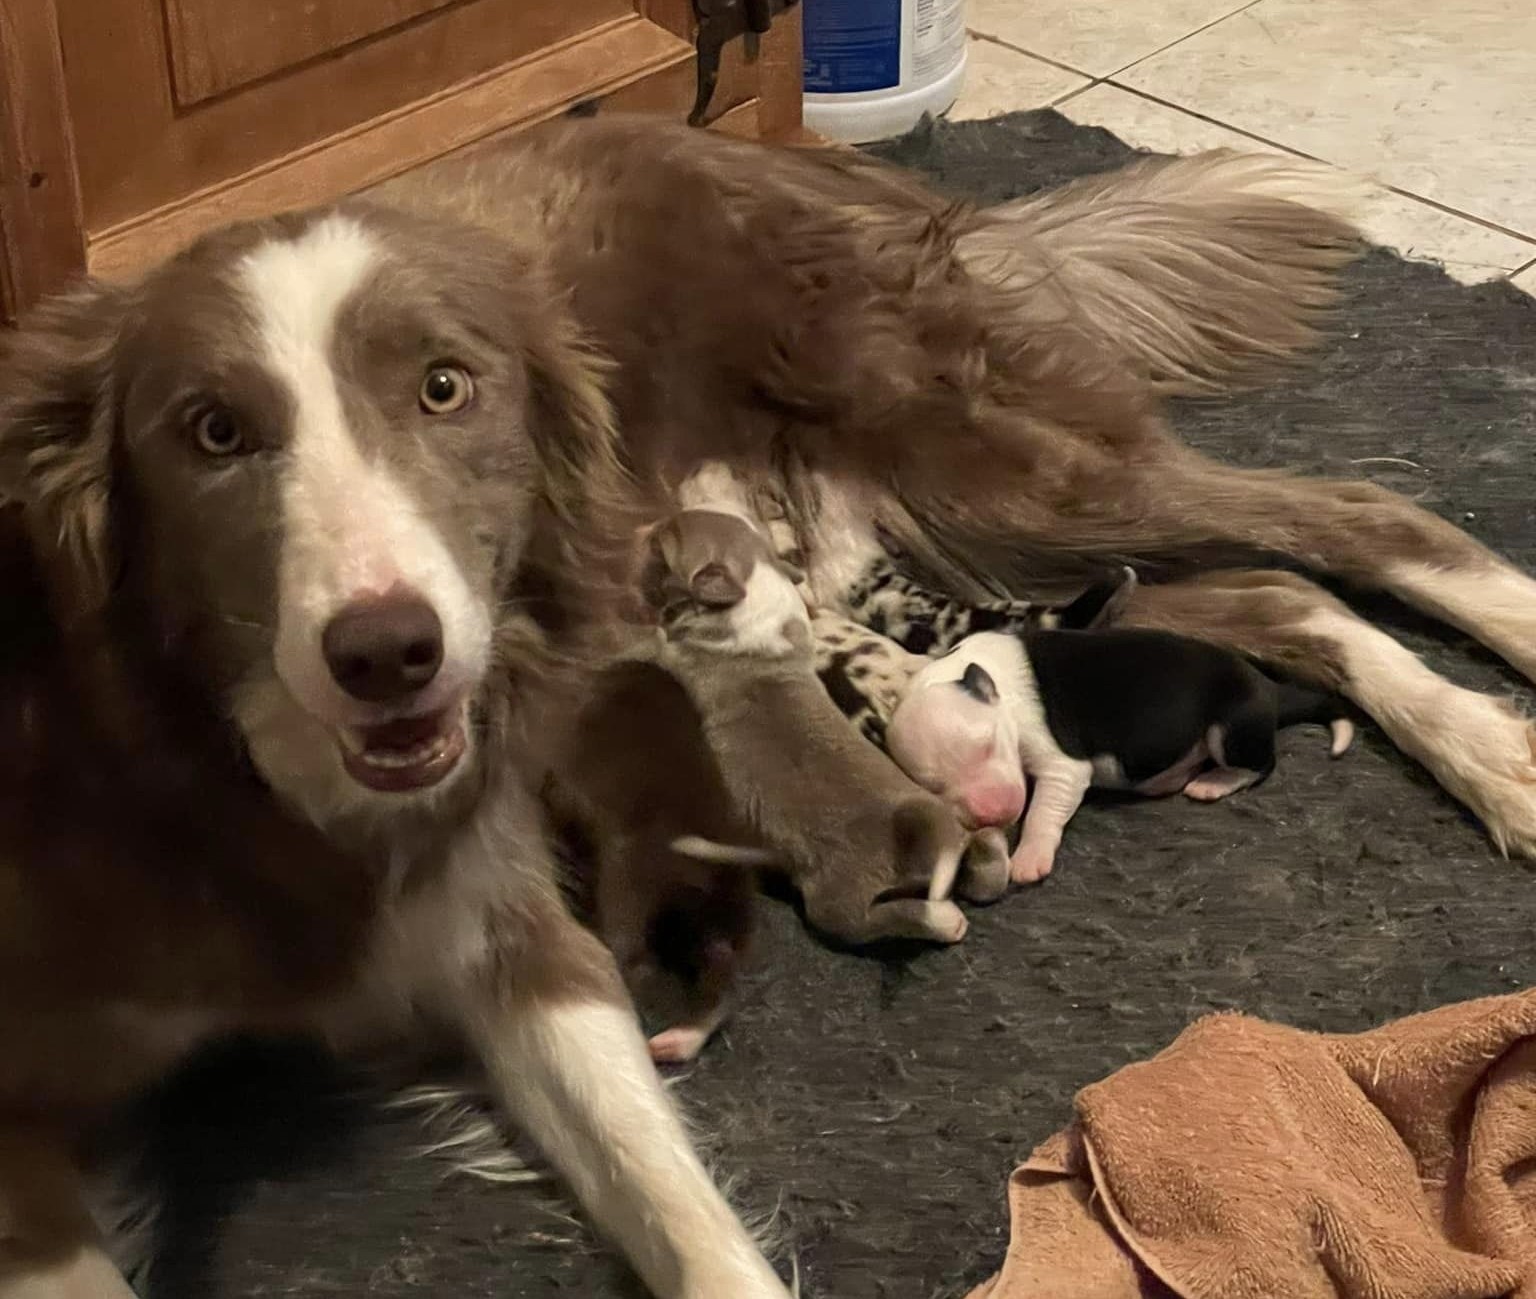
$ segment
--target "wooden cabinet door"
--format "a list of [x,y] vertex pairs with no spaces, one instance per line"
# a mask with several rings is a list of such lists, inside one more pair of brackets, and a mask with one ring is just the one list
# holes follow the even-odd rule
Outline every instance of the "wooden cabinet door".
[[378,180],[505,128],[551,115],[574,100],[667,74],[681,101],[691,83],[692,47],[684,34],[665,27],[631,0],[86,0],[54,0],[91,267],[108,272],[166,250],[211,221],[310,202]]
[[[9,316],[85,267],[106,276],[134,272],[222,222],[328,200],[589,100],[685,117],[696,87],[693,0],[0,0],[0,296]],[[730,50],[710,116],[738,133],[791,135],[799,122],[799,22],[793,10],[747,55]]]
[[694,68],[691,0],[0,0],[0,285],[10,315],[82,268],[109,275],[137,270],[217,223],[319,201],[371,184],[501,131],[546,118],[581,100],[605,98],[682,117],[693,100]]

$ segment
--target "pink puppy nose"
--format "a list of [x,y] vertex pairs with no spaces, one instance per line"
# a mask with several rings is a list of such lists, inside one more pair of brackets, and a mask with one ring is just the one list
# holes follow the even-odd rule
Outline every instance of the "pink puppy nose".
[[968,789],[963,793],[960,800],[964,816],[977,828],[992,826],[1009,827],[1023,815],[1027,793],[1023,787],[1009,784],[981,784]]

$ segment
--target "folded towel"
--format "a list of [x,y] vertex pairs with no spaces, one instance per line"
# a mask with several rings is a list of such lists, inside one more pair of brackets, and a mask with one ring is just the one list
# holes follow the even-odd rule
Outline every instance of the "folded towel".
[[1357,1035],[1317,1035],[1236,1015],[1217,1015],[1196,1022],[1162,1053],[1083,1090],[1075,1100],[1076,1123],[1040,1146],[1010,1180],[1011,1244],[1001,1273],[972,1292],[971,1299],[1149,1299],[1536,1299],[1536,995],[1535,991],[1448,1006]]

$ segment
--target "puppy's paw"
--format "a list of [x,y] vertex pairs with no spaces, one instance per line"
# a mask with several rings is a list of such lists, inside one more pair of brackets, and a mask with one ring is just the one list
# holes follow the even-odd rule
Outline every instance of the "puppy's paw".
[[1022,847],[1014,855],[1010,863],[1010,877],[1013,883],[1021,885],[1037,883],[1050,874],[1054,865],[1054,851],[1044,851]]
[[1002,831],[994,827],[981,830],[973,836],[962,861],[955,891],[966,901],[978,904],[987,904],[998,900],[1006,893],[1010,877],[1007,845]]
[[1182,793],[1194,801],[1214,802],[1246,788],[1259,778],[1259,773],[1237,768],[1217,767],[1194,777],[1184,785]]
[[928,902],[928,926],[930,934],[936,941],[944,943],[956,943],[962,940],[968,931],[969,925],[968,919],[956,904],[948,901]]
[[696,1059],[706,1043],[709,1035],[704,1029],[687,1026],[674,1026],[649,1038],[648,1045],[653,1062],[671,1064],[686,1063]]

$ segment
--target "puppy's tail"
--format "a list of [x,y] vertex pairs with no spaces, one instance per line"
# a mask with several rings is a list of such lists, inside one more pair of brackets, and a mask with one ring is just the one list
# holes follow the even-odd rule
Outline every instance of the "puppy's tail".
[[1183,158],[1147,158],[1116,172],[1087,178],[978,213],[955,247],[967,270],[1015,300],[1003,308],[1022,325],[1051,320],[1090,337],[1146,374],[1161,392],[1191,394],[1228,390],[1263,377],[1263,372],[1311,344],[1320,313],[1336,298],[1335,273],[1360,247],[1351,218],[1364,208],[1369,191],[1365,183],[1325,165],[1298,159],[1220,151]]
[[684,835],[673,839],[669,845],[673,851],[692,859],[711,864],[737,866],[747,869],[762,869],[779,865],[782,859],[780,855],[768,849],[723,843],[698,835]]
[[1330,756],[1336,758],[1345,753],[1352,744],[1355,733],[1354,723],[1346,714],[1342,701],[1336,696],[1315,690],[1296,682],[1284,680],[1276,683],[1277,707],[1277,720],[1280,727],[1309,723],[1328,726],[1331,734]]

